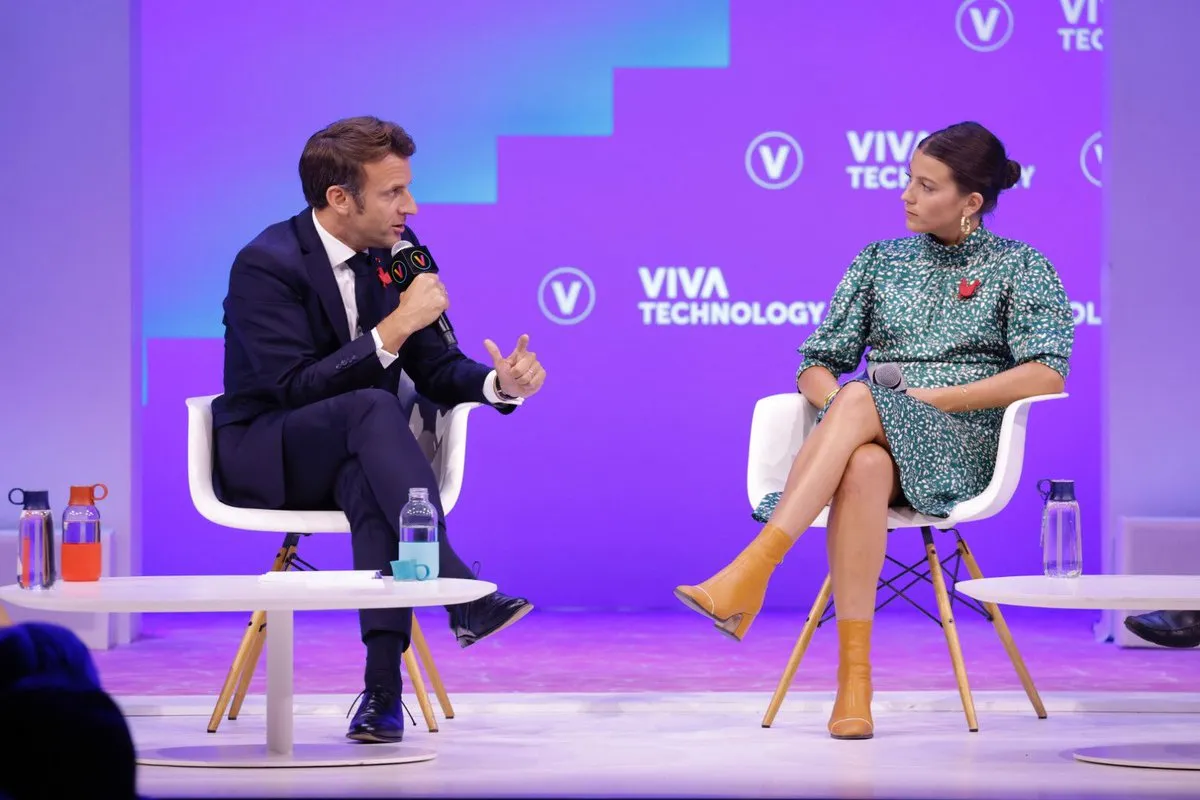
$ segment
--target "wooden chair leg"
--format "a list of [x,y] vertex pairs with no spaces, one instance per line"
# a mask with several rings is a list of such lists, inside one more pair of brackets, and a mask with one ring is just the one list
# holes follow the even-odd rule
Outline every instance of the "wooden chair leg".
[[813,605],[776,689],[762,723],[762,727],[769,728],[773,723],[798,668],[822,616],[831,594],[831,573],[825,579]]
[[229,720],[236,720],[239,714],[261,655],[266,639],[266,629],[265,612],[258,612],[263,614],[263,621],[257,630],[243,667],[238,684],[228,715]]
[[247,659],[254,645],[254,641],[258,638],[260,629],[265,625],[265,612],[254,612],[250,620],[218,698],[207,728],[209,733],[215,733],[230,702],[233,693],[244,670]]
[[[210,734],[216,732],[236,689],[240,690],[244,698],[245,691],[240,689],[244,677],[247,688],[262,648],[261,640],[265,637],[266,613],[257,611],[253,613],[219,695],[207,729]],[[283,544],[278,551],[270,571],[285,571],[296,551],[296,543],[299,537],[294,534],[287,534]],[[231,719],[236,718],[236,712],[231,715]],[[240,710],[240,700],[236,706]],[[250,661],[251,653],[255,658]]]
[[403,652],[403,660],[424,718],[429,732],[434,733],[438,732],[438,726],[433,713],[432,707],[425,684],[418,666],[414,647],[410,646]]
[[941,621],[949,649],[952,663],[962,703],[970,731],[978,732],[978,724],[972,696],[969,687],[960,643],[940,562],[932,536],[931,528],[923,527],[922,532]]
[[[1043,719],[1047,718],[1047,712],[1004,618],[998,606],[993,603],[983,602],[983,606],[991,616],[997,633],[1014,667],[1038,718]],[[958,535],[957,549],[972,578],[978,580],[984,577],[971,551],[962,536]]]
[[424,670],[428,677],[437,697],[445,719],[454,719],[454,711],[447,693],[419,625],[415,613],[412,620],[411,645],[417,655]]

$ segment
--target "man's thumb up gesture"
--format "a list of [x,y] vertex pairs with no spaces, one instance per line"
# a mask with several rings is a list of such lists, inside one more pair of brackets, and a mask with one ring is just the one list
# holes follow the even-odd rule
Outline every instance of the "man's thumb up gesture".
[[505,396],[525,398],[533,395],[542,388],[546,375],[546,371],[537,360],[535,352],[528,350],[529,337],[526,333],[520,337],[514,350],[506,357],[502,356],[501,351],[492,340],[486,338],[484,345],[492,359],[501,391]]

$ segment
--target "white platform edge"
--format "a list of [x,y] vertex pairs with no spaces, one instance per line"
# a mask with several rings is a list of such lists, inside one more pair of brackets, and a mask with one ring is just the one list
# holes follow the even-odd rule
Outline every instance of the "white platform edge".
[[1148,743],[1143,744],[1098,746],[1078,749],[1073,754],[1077,761],[1120,767],[1147,769],[1200,771],[1200,744]]
[[[671,708],[683,713],[701,713],[718,705],[726,710],[762,716],[770,700],[771,692],[606,693],[459,693],[453,695],[457,715],[547,714],[636,712]],[[1049,714],[1082,713],[1200,713],[1200,694],[1194,691],[1164,692],[1042,692],[1041,696]],[[212,713],[213,696],[119,696],[114,698],[127,716],[208,716]],[[957,690],[875,692],[873,707],[874,711],[907,711],[963,713]],[[974,691],[973,697],[979,713],[1033,713],[1024,691]],[[356,697],[350,694],[295,695],[295,715],[344,716]],[[787,713],[828,712],[833,702],[833,692],[789,692],[782,709]],[[241,712],[243,716],[265,716],[265,695],[248,695]],[[436,698],[431,698],[434,708],[438,709]]]
[[392,745],[362,745],[347,741],[340,743],[295,744],[291,755],[273,755],[267,752],[266,745],[244,745],[212,743],[205,745],[172,747],[139,751],[136,763],[147,766],[197,768],[250,769],[273,768],[317,768],[404,764],[433,760],[437,755],[435,751],[404,744]]

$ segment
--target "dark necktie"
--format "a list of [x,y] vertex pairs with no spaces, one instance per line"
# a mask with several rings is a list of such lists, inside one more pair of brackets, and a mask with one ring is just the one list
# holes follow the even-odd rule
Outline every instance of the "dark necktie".
[[358,330],[365,335],[380,322],[382,317],[383,288],[375,272],[373,261],[369,255],[357,252],[347,263],[355,274],[355,298],[358,315]]

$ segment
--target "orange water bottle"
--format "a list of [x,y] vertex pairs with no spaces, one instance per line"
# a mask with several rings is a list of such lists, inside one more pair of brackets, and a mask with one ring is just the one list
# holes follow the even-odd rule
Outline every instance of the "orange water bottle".
[[101,517],[94,503],[107,497],[108,491],[104,483],[88,486],[70,486],[69,505],[63,512],[62,531],[61,575],[64,581],[98,581],[101,575]]

